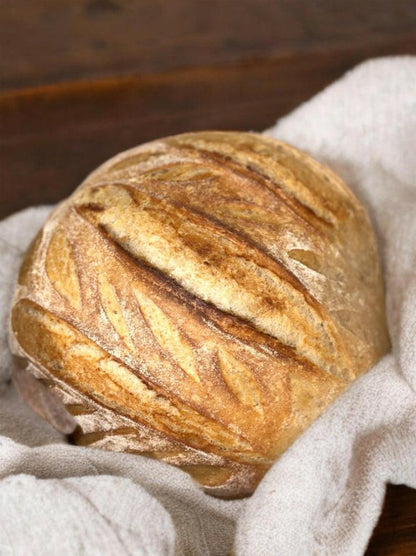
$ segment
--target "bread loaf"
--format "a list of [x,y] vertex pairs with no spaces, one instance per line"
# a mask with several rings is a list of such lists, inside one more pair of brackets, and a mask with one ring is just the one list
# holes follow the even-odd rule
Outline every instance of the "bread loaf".
[[367,215],[355,196],[333,172],[291,146],[256,134],[225,132],[198,132],[158,140],[117,155],[93,172],[69,198],[56,208],[29,249],[21,270],[11,312],[11,349],[22,366],[59,398],[76,427],[73,437],[78,444],[145,455],[173,464],[190,473],[209,493],[227,498],[249,495],[275,460],[357,376],[369,369],[389,348],[384,311],[383,290],[375,240]]

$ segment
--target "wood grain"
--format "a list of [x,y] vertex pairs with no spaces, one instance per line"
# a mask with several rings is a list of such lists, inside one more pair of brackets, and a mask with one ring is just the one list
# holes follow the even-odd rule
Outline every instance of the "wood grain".
[[366,552],[366,556],[414,556],[416,553],[416,491],[401,485],[388,485],[383,511],[378,523],[374,531]]
[[273,57],[283,52],[301,54],[315,49],[344,48],[349,45],[393,40],[399,35],[414,33],[416,25],[416,4],[410,0],[373,0],[366,2],[357,0],[222,0],[142,0],[135,2],[128,0],[15,0],[2,2],[0,13],[0,61],[1,89],[28,87],[78,79],[87,79],[158,72],[187,67],[235,63],[243,60]]
[[[263,0],[214,0],[195,2],[191,0],[143,0],[135,3],[125,0],[51,1],[18,0],[2,4],[0,14],[0,69],[2,94],[0,98],[0,165],[1,171],[0,218],[28,205],[55,202],[71,192],[90,170],[116,152],[155,137],[204,128],[260,130],[307,99],[354,65],[369,57],[391,54],[416,54],[416,3],[410,0],[374,0],[370,2],[331,0],[294,0],[290,2]],[[368,556],[408,556],[416,554],[416,492],[406,487],[389,485],[382,515],[367,549]]]
[[85,82],[77,82],[3,93],[0,97],[0,165],[2,169],[3,193],[1,197],[0,217],[31,204],[53,203],[69,194],[94,167],[117,152],[155,138],[191,130],[212,129],[260,130],[272,124],[276,118],[288,112],[340,76],[355,64],[371,56],[392,53],[416,52],[416,35],[397,36],[391,41],[356,45],[328,50],[324,49],[302,54],[282,54],[274,58],[221,66],[205,66],[161,73]]

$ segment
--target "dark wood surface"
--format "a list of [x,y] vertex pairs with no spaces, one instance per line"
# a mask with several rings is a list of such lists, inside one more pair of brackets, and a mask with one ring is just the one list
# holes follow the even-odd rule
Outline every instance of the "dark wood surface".
[[28,89],[7,91],[0,94],[0,164],[4,191],[0,200],[0,217],[28,205],[55,202],[71,192],[78,183],[98,164],[119,151],[157,137],[198,129],[227,129],[260,130],[274,123],[276,118],[288,112],[337,78],[354,65],[371,56],[398,53],[416,52],[416,36],[406,35],[368,45],[354,44],[298,54],[285,52],[273,58],[234,62],[234,64],[203,66],[99,80],[72,82]]
[[3,0],[0,4],[0,73],[3,88],[27,87],[74,80],[119,76],[134,73],[151,73],[193,66],[236,63],[242,60],[274,57],[283,53],[303,53],[318,49],[340,48],[355,44],[376,44],[414,33],[416,24],[415,0],[266,0]]
[[[54,203],[70,193],[90,170],[118,151],[157,137],[197,129],[263,129],[307,99],[356,64],[370,57],[392,54],[416,54],[416,2],[409,0],[340,1],[280,0],[142,0],[137,2],[115,0],[61,1],[16,0],[2,3],[0,10],[0,218],[32,204]],[[372,556],[416,556],[416,491],[405,487],[389,485],[382,515],[366,553]]]
[[401,485],[388,485],[382,514],[374,531],[365,556],[416,556],[416,490],[411,489]]

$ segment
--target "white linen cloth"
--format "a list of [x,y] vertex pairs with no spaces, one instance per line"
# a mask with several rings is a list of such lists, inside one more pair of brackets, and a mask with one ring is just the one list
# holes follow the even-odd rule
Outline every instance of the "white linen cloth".
[[89,555],[158,554],[227,555],[232,550],[237,556],[298,555],[362,555],[382,507],[386,481],[416,486],[416,57],[394,57],[365,62],[265,132],[304,149],[339,173],[368,208],[377,231],[386,280],[388,319],[393,351],[350,387],[273,466],[251,498],[239,501],[222,501],[205,495],[186,474],[163,463],[140,457],[72,446],[21,402],[9,382],[11,363],[6,337],[8,311],[15,277],[22,254],[50,211],[48,207],[29,208],[0,222],[0,555]]

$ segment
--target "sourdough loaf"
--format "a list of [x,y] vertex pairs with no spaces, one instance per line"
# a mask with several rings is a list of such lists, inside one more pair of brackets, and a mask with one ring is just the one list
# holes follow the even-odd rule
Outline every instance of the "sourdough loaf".
[[388,350],[382,283],[375,240],[367,215],[355,196],[333,172],[291,146],[256,134],[225,132],[198,132],[158,140],[117,155],[93,172],[69,198],[56,208],[29,249],[21,270],[11,312],[11,349],[17,357],[20,378],[23,367],[59,398],[75,428],[73,440],[82,445],[147,455],[175,465],[189,472],[208,492],[225,498],[249,495],[272,463],[355,378],[368,369]]

